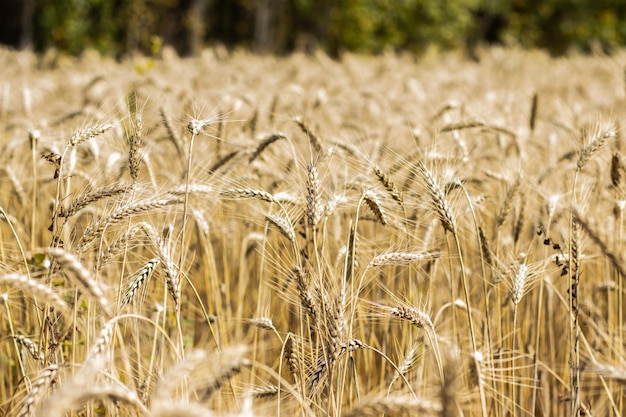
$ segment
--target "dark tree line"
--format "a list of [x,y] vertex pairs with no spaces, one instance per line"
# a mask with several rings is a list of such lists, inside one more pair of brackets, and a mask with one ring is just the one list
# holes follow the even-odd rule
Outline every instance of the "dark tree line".
[[95,48],[103,53],[119,56],[132,52],[155,53],[162,44],[172,45],[181,55],[196,54],[202,47],[218,42],[230,47],[243,46],[258,52],[285,53],[298,49],[322,48],[332,54],[347,50],[369,53],[378,53],[384,50],[407,50],[419,53],[432,46],[442,49],[463,48],[470,51],[477,45],[492,43],[545,48],[557,55],[573,47],[584,51],[597,46],[608,50],[624,45],[626,38],[626,2],[619,0],[449,0],[443,1],[421,0],[0,0],[0,42],[18,49],[30,48],[40,52],[52,48],[71,54],[79,54],[86,48]]

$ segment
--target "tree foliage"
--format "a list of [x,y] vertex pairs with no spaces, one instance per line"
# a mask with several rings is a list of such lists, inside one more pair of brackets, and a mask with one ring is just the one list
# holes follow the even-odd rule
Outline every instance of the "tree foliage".
[[[12,25],[22,38],[32,40],[31,46],[40,52],[50,48],[77,55],[86,48],[93,48],[106,54],[119,55],[135,51],[150,53],[163,42],[172,45],[182,54],[196,53],[199,46],[217,42],[230,46],[243,46],[264,52],[284,53],[301,47],[320,47],[333,54],[346,50],[367,53],[379,53],[385,50],[407,50],[419,53],[430,47],[441,49],[470,49],[482,43],[488,43],[545,48],[555,54],[561,54],[572,48],[587,50],[599,46],[607,50],[624,45],[626,38],[626,2],[619,0],[452,0],[443,1],[421,0],[63,0],[7,0],[2,13],[5,23],[27,20],[29,24]],[[8,35],[0,32],[0,42],[22,45],[15,33]]]

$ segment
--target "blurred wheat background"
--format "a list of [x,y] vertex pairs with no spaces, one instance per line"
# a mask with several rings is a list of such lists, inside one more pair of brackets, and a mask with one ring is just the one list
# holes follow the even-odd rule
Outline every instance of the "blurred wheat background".
[[214,47],[185,60],[166,47],[160,59],[137,56],[119,62],[90,53],[80,58],[1,50],[0,100],[0,413],[10,416],[164,416],[251,415],[351,416],[374,415],[501,416],[623,415],[625,408],[624,209],[626,204],[622,122],[625,109],[624,54],[552,58],[542,52],[481,48],[478,63],[458,54],[429,53],[420,59],[389,53],[373,58],[346,53],[337,61],[322,53],[264,57]]

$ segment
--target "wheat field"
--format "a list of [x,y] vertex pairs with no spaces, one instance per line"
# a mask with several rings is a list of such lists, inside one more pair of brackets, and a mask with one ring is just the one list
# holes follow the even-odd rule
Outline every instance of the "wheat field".
[[160,59],[137,56],[118,62],[87,53],[81,58],[0,51],[0,296],[0,416],[367,416],[371,415],[498,416],[618,416],[625,408],[624,216],[626,197],[622,120],[626,116],[625,55],[552,58],[540,52],[493,49],[481,51],[479,63],[455,54],[429,54],[422,58],[389,54],[375,58],[345,54],[338,62],[322,54],[264,57],[216,48],[186,60],[165,49]]

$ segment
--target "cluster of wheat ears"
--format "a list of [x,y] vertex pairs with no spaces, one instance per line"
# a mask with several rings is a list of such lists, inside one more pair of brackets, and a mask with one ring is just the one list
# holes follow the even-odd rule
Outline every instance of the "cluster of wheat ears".
[[11,416],[253,416],[356,416],[379,415],[493,416],[620,415],[625,411],[624,384],[626,380],[623,235],[626,200],[620,119],[625,116],[624,55],[554,59],[537,52],[487,50],[478,64],[455,55],[362,57],[347,55],[337,62],[324,56],[261,57],[215,49],[189,60],[167,52],[156,62],[140,57],[117,63],[88,53],[81,59],[0,51],[0,321],[0,414]]

